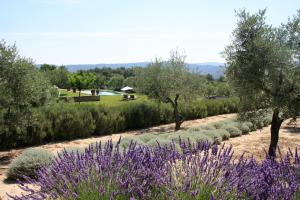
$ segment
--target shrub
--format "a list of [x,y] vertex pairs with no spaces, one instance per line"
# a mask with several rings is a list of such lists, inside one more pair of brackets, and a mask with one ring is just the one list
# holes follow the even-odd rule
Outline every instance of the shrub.
[[43,166],[48,165],[51,163],[53,156],[52,154],[45,150],[40,148],[39,149],[35,148],[37,149],[30,148],[23,151],[23,153],[19,156],[11,163],[7,172],[7,176],[9,179],[13,179],[15,180],[19,179],[23,179],[23,176],[27,176],[32,178],[36,178],[36,172],[39,168]]
[[227,140],[230,138],[230,133],[224,129],[219,129],[215,130],[215,132],[216,134],[221,136],[222,140],[222,141]]
[[148,101],[149,102],[143,101],[145,102],[133,103],[129,103],[125,105],[123,105],[121,114],[124,116],[125,121],[126,129],[131,129],[142,128],[151,126],[156,125],[160,123],[160,111],[158,106],[152,102]]
[[223,126],[229,126],[238,127],[240,123],[238,121],[234,120],[229,120],[223,123],[226,124]]
[[117,132],[122,131],[126,129],[126,124],[124,116],[123,116],[116,110],[112,109],[105,117],[103,122],[101,127],[99,128],[103,128],[103,134],[101,135],[106,135]]
[[33,109],[28,112],[32,113],[22,120],[22,123],[14,123],[14,127],[11,129],[9,129],[7,123],[5,123],[5,116],[2,110],[0,108],[0,149],[14,148],[33,145],[41,144],[48,134],[45,132],[48,120],[44,118],[44,114],[37,109]]
[[207,116],[213,116],[218,114],[222,114],[224,113],[220,112],[221,110],[222,104],[220,100],[207,100],[205,101],[207,108]]
[[217,129],[219,129],[223,127],[225,123],[223,122],[217,122],[210,124],[215,127]]
[[253,128],[255,132],[258,128],[256,124],[254,123],[253,124]]
[[190,120],[195,119],[203,118],[207,117],[207,108],[205,104],[201,101],[198,100],[198,101],[191,102],[190,104],[185,104],[181,103],[180,105],[180,109],[182,113],[182,114],[185,118],[186,119]]
[[[67,147],[62,150],[63,151],[58,152],[58,154],[62,154],[63,152],[72,153],[73,152],[74,153],[78,153],[76,152],[80,153],[84,153],[85,152],[85,148],[80,147],[76,147],[72,146],[71,147]],[[96,144],[92,144],[90,145],[94,145]]]
[[195,114],[195,118],[192,119],[195,119],[203,118],[207,117],[207,108],[205,104],[202,104],[202,102],[198,102],[194,107],[194,110],[193,110]]
[[257,120],[256,125],[258,129],[262,129],[264,126],[264,122],[262,121],[258,121]]
[[237,137],[242,135],[242,131],[240,131],[237,127],[231,126],[226,126],[225,129],[227,131],[230,133],[230,137]]
[[130,143],[134,142],[132,143],[143,144],[144,144],[142,141],[134,137],[126,137],[122,138],[120,143],[120,147],[124,149],[128,147],[130,144]]
[[206,130],[216,130],[216,127],[212,125],[204,125],[199,127],[201,128],[199,129]]
[[213,142],[214,140],[214,136],[213,136],[209,134],[208,135],[209,131],[205,130],[202,130],[198,131],[190,132],[185,136],[189,138],[191,142],[209,141]]
[[207,137],[208,135],[209,141],[218,143],[219,145],[222,141],[222,137],[224,137],[215,130],[206,130],[202,133],[205,134]]
[[81,109],[79,115],[80,119],[81,117],[81,122],[79,126],[78,127],[78,132],[76,132],[76,136],[74,137],[83,138],[88,137],[92,135],[94,131],[96,126],[95,125],[95,121],[92,116],[90,112],[85,112],[85,110]]
[[[207,124],[207,125],[196,127],[192,127],[186,130],[181,130],[174,133],[166,133],[162,134],[156,133],[145,133],[141,135],[135,136],[130,138],[136,141],[140,144],[151,145],[152,146],[158,142],[155,141],[163,141],[160,143],[164,144],[174,142],[178,144],[181,138],[181,141],[189,141],[193,143],[195,142],[206,141],[220,143],[224,140],[228,140],[231,137],[235,137],[240,136],[243,134],[247,134],[250,130],[249,126],[253,128],[253,124],[250,122],[239,122],[235,120],[225,120],[225,121]],[[127,145],[130,143],[126,140]]]
[[109,110],[106,108],[102,106],[90,106],[89,105],[88,110],[91,114],[95,122],[95,127],[94,134],[97,135],[105,135],[113,132],[114,131],[111,125],[110,121],[111,116],[114,115],[114,109],[112,108]]
[[197,132],[201,130],[201,127],[190,127],[192,128],[188,128],[187,131],[190,132]]
[[157,103],[159,104],[157,105],[160,113],[160,123],[164,124],[173,122],[173,112],[172,108],[170,104],[161,103]]
[[251,122],[242,122],[244,125],[245,123],[246,127],[247,125],[250,130],[251,131],[255,131],[256,130],[256,126],[253,126],[255,125]]
[[151,140],[157,138],[157,136],[153,134],[149,133],[145,133],[137,136],[134,137],[136,138],[144,143],[146,143]]
[[179,142],[180,140],[185,141],[189,139],[190,138],[190,134],[186,131],[181,130],[179,131],[178,131],[174,133],[170,133],[167,139],[170,141],[172,141],[178,144],[179,144]]
[[207,100],[208,99],[202,100],[196,100],[187,104],[185,102],[181,102],[180,105],[180,109],[185,119],[189,120],[193,119],[202,118],[209,116],[217,115],[221,114],[232,113],[237,112],[238,104],[239,100],[236,98],[223,98],[225,99],[221,99]]
[[158,146],[158,144],[162,146],[170,144],[172,141],[169,140],[165,138],[156,137],[158,138],[154,138],[150,140],[146,143],[144,144],[148,146],[154,147]]
[[159,133],[154,133],[152,134],[156,135],[160,138],[166,139],[170,136],[169,135],[168,133],[163,133],[157,134]]
[[272,118],[268,116],[264,118],[263,121],[264,126],[266,126],[270,125],[272,119],[270,119]]
[[47,118],[51,121],[52,127],[52,136],[54,140],[69,140],[78,138],[82,138],[86,137],[91,136],[95,129],[95,122],[90,112],[88,112],[88,107],[84,106],[75,105],[69,104],[58,104],[48,109],[46,114]]
[[250,132],[250,128],[248,127],[246,123],[240,123],[237,128],[240,130],[241,130],[242,134],[248,134]]

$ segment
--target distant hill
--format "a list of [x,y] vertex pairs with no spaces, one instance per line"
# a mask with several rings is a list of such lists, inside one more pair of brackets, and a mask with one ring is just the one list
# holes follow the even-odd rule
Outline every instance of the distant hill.
[[[211,74],[216,78],[217,78],[223,75],[224,65],[223,63],[211,62],[207,62],[203,63],[187,63],[188,67],[191,71],[198,72],[205,75],[206,74]],[[80,64],[66,65],[67,69],[71,72],[75,72],[79,70],[84,70],[93,69],[97,67],[100,68],[106,67],[115,68],[123,67],[128,68],[137,66],[139,67],[143,67],[147,66],[150,62],[138,62],[134,63],[124,63],[108,64],[110,63],[104,64]]]
[[206,74],[210,74],[213,75],[214,78],[219,78],[219,77],[224,75],[224,63],[188,63],[188,68],[192,71],[200,73],[206,75]]
[[97,67],[100,68],[106,67],[115,68],[123,67],[128,68],[137,66],[140,67],[145,67],[150,62],[138,62],[134,63],[118,63],[112,64],[108,63],[102,64],[104,63],[98,64],[79,64],[65,65],[70,72],[75,72],[79,70],[85,70],[97,68]]

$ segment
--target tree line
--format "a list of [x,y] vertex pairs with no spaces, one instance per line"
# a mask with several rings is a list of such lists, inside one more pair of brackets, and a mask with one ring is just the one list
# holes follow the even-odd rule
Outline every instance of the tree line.
[[130,82],[130,78],[134,76],[134,68],[128,68],[122,67],[114,69],[108,67],[98,68],[87,70],[81,70],[77,72],[73,73],[69,72],[65,66],[59,66],[46,64],[42,64],[39,68],[42,73],[47,77],[52,85],[56,85],[57,87],[67,89],[67,88],[78,87],[78,89],[84,88],[85,89],[97,88],[102,89],[107,88],[116,90],[121,89],[122,86]]
[[[150,63],[147,67],[139,67],[137,66],[129,68],[121,67],[113,69],[109,67],[98,68],[86,70],[81,70],[77,72],[73,73],[69,72],[65,66],[60,66],[45,64],[40,65],[38,68],[45,76],[49,80],[50,84],[65,89],[69,88],[86,89],[106,89],[119,90],[123,87],[128,86],[139,89],[140,83],[138,83],[138,75],[141,76],[142,75],[142,71],[146,72],[148,68],[154,64]],[[192,72],[186,67],[186,71],[195,79],[190,81],[195,82],[200,79],[203,83],[201,86],[203,91],[202,95],[209,97],[219,96],[228,97],[233,95],[233,91],[230,87],[225,77],[223,76],[215,79],[211,74],[204,75],[199,73]]]

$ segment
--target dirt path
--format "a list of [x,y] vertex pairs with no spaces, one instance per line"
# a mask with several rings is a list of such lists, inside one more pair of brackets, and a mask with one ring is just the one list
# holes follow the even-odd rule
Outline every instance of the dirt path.
[[[236,156],[241,155],[244,151],[249,157],[252,153],[257,159],[262,159],[265,157],[264,150],[268,148],[269,143],[270,139],[270,127],[266,127],[260,130],[252,132],[250,134],[235,138],[231,138],[230,140],[223,142],[227,145],[232,144]],[[85,147],[92,143],[101,141],[104,142],[110,139],[113,141],[117,141],[120,136],[125,137],[132,136],[140,134],[147,132],[172,132],[174,128],[174,124],[168,124],[150,128],[125,132],[108,136],[87,138],[88,139],[80,139],[71,141],[52,143],[45,145],[38,146],[41,148],[43,148],[54,153],[56,153],[64,148],[72,147],[81,148]],[[10,194],[20,194],[20,190],[15,183],[10,183],[5,181],[5,172],[11,160],[22,152],[25,149],[19,149],[6,152],[0,152],[0,199],[7,199],[6,192]],[[296,147],[300,148],[300,129],[292,129],[291,126],[287,126],[287,120],[282,126],[280,133],[279,146],[283,154],[288,150],[288,146],[293,149]],[[228,119],[235,117],[235,114],[225,114],[227,115],[222,115],[210,117],[202,119],[187,121],[182,124],[182,128],[185,129],[210,123]],[[300,126],[300,120],[298,120],[297,128]],[[6,155],[6,159],[1,160],[5,154]]]
[[[247,135],[244,135],[240,137],[233,138],[223,143],[232,145],[235,156],[241,156],[244,152],[246,156],[251,156],[253,155],[256,159],[261,160],[266,157],[265,150],[267,153],[270,141],[270,125],[260,130],[254,131]],[[297,146],[300,151],[300,120],[298,117],[296,128],[292,125],[288,125],[289,120],[284,121],[281,127],[279,137],[279,141],[278,145],[279,149],[277,152],[277,155],[285,155],[289,147],[293,152]]]

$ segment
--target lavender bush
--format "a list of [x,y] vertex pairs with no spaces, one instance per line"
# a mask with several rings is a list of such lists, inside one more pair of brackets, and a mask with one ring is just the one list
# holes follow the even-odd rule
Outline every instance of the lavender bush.
[[13,180],[20,179],[25,175],[27,176],[34,177],[36,176],[36,172],[41,166],[48,165],[50,164],[54,156],[49,152],[41,148],[29,148],[22,152],[22,154],[15,159],[13,161],[10,165],[6,175],[7,177],[8,178]]
[[77,199],[81,200],[88,199],[94,200],[113,199],[230,199],[293,199],[300,187],[300,158],[296,149],[294,153],[288,152],[287,156],[279,161],[267,159],[260,163],[253,158],[245,158],[241,156],[237,161],[232,158],[233,152],[231,147],[220,146],[204,141],[193,143],[185,140],[180,142],[180,151],[174,143],[162,146],[159,142],[155,147],[144,146],[131,142],[128,147],[121,151],[119,147],[120,141],[115,145],[110,141],[104,144],[91,145],[83,152],[69,152],[65,151],[58,156],[49,167],[44,167],[39,170],[37,179],[26,177],[26,180],[35,187],[29,187],[21,184],[20,186],[27,194],[20,197],[10,196],[14,200],[37,199],[55,199],[66,200]]

